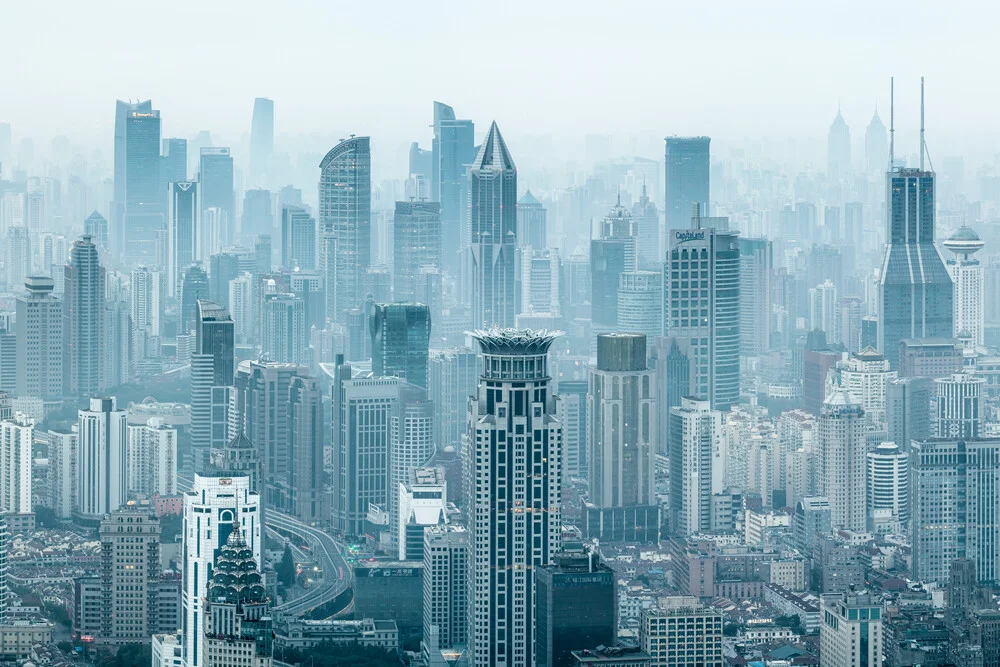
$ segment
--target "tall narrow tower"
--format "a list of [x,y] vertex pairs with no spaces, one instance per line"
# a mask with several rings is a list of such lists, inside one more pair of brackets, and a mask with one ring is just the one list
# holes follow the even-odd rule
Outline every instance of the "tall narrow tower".
[[468,400],[468,451],[465,457],[466,506],[470,508],[469,595],[469,645],[472,664],[523,667],[535,664],[533,643],[534,613],[533,568],[549,563],[561,545],[561,474],[562,426],[555,418],[555,399],[548,386],[547,351],[559,333],[493,329],[472,332],[484,355],[477,397]]
[[85,235],[73,243],[70,253],[70,261],[65,267],[64,298],[65,319],[64,326],[67,343],[68,373],[68,388],[71,395],[94,397],[100,389],[103,336],[102,318],[105,292],[105,270],[100,264],[96,247],[91,236]]
[[986,245],[971,228],[963,225],[942,244],[956,256],[945,264],[954,284],[954,297],[953,312],[955,337],[970,337],[973,346],[984,345],[984,324],[985,290],[984,270],[978,259],[972,257]]

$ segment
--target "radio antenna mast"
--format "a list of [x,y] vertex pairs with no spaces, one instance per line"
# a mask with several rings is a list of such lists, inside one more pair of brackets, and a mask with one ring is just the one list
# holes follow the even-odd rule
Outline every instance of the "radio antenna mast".
[[922,75],[921,80],[921,88],[920,121],[920,170],[923,172],[924,168],[925,142],[924,138],[925,132],[924,115],[924,78]]
[[889,170],[892,171],[894,162],[894,77],[890,77],[890,135],[889,158]]

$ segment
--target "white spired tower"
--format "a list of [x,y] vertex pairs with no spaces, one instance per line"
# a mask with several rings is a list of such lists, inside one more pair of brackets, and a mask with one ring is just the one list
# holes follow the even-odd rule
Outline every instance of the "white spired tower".
[[979,261],[971,256],[986,245],[975,232],[964,224],[942,244],[956,256],[946,262],[947,269],[952,278],[954,289],[953,311],[955,337],[970,339],[973,346],[984,345],[984,308],[985,304],[984,283],[984,271]]
[[472,513],[469,521],[470,541],[468,562],[469,650],[472,666],[528,667],[535,664],[533,643],[534,567],[547,564],[561,545],[561,471],[562,427],[555,417],[555,398],[549,388],[546,353],[559,332],[502,329],[471,332],[482,350],[482,366],[477,395],[468,402],[468,429],[464,455],[466,502]]

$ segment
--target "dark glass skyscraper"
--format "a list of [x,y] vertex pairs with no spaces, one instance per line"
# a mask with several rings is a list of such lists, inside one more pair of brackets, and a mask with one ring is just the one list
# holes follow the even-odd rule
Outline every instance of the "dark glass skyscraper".
[[191,357],[191,443],[194,459],[195,472],[207,471],[211,451],[223,448],[228,444],[228,411],[235,373],[234,323],[227,310],[220,305],[211,301],[199,299],[196,303],[196,345]]
[[408,303],[373,304],[369,313],[369,330],[372,346],[372,369],[375,376],[401,376],[410,384],[427,389],[427,378],[431,319],[428,307],[422,304]]
[[476,328],[496,326],[503,328],[513,327],[518,302],[516,281],[517,249],[517,174],[515,164],[494,121],[487,138],[482,144],[470,174],[471,184],[471,259],[470,263],[473,324]]
[[459,275],[460,252],[470,241],[466,236],[467,230],[462,223],[464,203],[467,199],[468,183],[466,172],[475,159],[474,123],[470,120],[458,120],[452,107],[440,102],[434,102],[434,136],[432,146],[432,170],[431,189],[432,197],[441,204],[443,268],[454,276]]
[[180,138],[163,138],[162,143],[162,150],[160,163],[161,187],[162,194],[166,198],[170,183],[188,180],[187,175],[187,140]]
[[673,231],[689,229],[690,225],[692,205],[698,203],[703,211],[708,211],[710,175],[709,145],[710,137],[680,137],[672,136],[665,139],[666,226],[668,237],[668,244]]
[[96,247],[91,236],[85,235],[73,243],[70,253],[70,261],[65,267],[64,294],[64,325],[67,347],[68,392],[72,395],[88,397],[96,396],[101,388],[101,366],[104,332],[103,320],[105,289],[105,270],[100,264]]
[[327,315],[338,322],[346,322],[348,309],[360,306],[364,298],[363,289],[365,277],[371,261],[371,160],[369,137],[352,137],[337,144],[327,153],[320,164],[319,199],[319,248],[320,270],[324,272],[327,288]]
[[191,181],[180,181],[169,184],[168,229],[167,280],[168,293],[172,296],[178,292],[184,273],[191,264],[201,257],[200,239],[201,229],[201,210],[199,204],[199,183]]
[[254,102],[250,138],[250,184],[256,186],[264,185],[263,180],[267,171],[273,151],[274,137],[274,102],[267,98],[255,98]]
[[442,238],[441,207],[438,202],[416,201],[399,201],[395,204],[394,227],[393,276],[394,282],[394,298],[398,301],[416,301],[421,269],[426,266],[441,270],[442,260]]
[[201,203],[202,219],[205,220],[205,211],[211,208],[219,209],[220,215],[217,223],[221,228],[215,231],[223,244],[234,242],[236,215],[233,163],[229,147],[207,147],[200,150],[199,186],[201,193]]
[[282,235],[281,250],[282,256],[281,267],[287,269],[298,268],[304,270],[314,270],[316,266],[316,222],[306,209],[296,206],[284,206],[282,210]]
[[880,274],[878,348],[889,360],[893,368],[899,367],[898,351],[900,340],[922,338],[951,338],[953,334],[953,291],[952,280],[934,243],[935,229],[935,173],[917,169],[897,168],[887,174],[888,216],[886,234],[887,244]]
[[597,332],[607,332],[617,328],[618,318],[618,291],[620,276],[623,272],[634,272],[637,267],[636,229],[630,212],[620,204],[620,197],[618,202],[601,223],[601,234],[599,239],[592,239],[590,243],[591,318]]
[[160,156],[160,113],[152,108],[150,101],[136,104],[130,104],[119,101],[116,111],[115,161],[115,181],[116,211],[119,224],[115,225],[116,231],[112,235],[112,243],[119,245],[111,250],[117,255],[121,254],[127,264],[146,262],[156,263],[158,236],[164,224],[164,210],[165,194],[161,191]]

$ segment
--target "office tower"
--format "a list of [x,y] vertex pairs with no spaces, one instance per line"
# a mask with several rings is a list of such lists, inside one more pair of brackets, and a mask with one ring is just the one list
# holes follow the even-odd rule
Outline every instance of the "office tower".
[[722,491],[724,485],[725,455],[723,451],[722,422],[722,413],[711,408],[710,401],[683,397],[679,406],[671,408],[669,412],[668,446],[671,501],[670,505],[674,514],[672,524],[679,535],[687,535],[711,529],[711,499],[713,493]]
[[419,201],[395,202],[394,224],[394,242],[393,263],[394,297],[396,301],[415,301],[421,268],[426,267],[442,268],[442,242],[441,204],[437,202]]
[[565,551],[554,555],[551,563],[534,569],[535,603],[535,667],[555,667],[572,664],[571,651],[583,648],[613,645],[617,638],[617,591],[614,571],[601,561],[598,553],[582,551]]
[[78,485],[79,500],[74,513],[79,520],[96,522],[125,503],[127,496],[127,435],[126,412],[117,408],[116,398],[90,398],[90,409],[78,411],[79,440],[78,463]]
[[99,212],[95,211],[85,220],[84,226],[85,228],[84,233],[93,237],[100,253],[109,253],[109,237],[108,222]]
[[24,284],[25,279],[30,273],[32,254],[28,229],[23,226],[12,226],[7,231],[7,241],[5,261],[7,288],[11,291],[18,289],[20,285]]
[[258,237],[264,235],[271,235],[274,230],[274,223],[270,191],[265,189],[250,189],[245,192],[244,197],[241,220],[241,238],[245,239],[250,236]]
[[483,143],[470,171],[470,202],[471,230],[470,271],[472,282],[472,322],[475,327],[513,327],[519,297],[516,282],[517,266],[517,171],[511,156],[495,122]]
[[254,101],[250,135],[250,185],[264,185],[269,176],[269,168],[274,146],[274,102],[267,98],[257,97]]
[[209,209],[218,210],[217,233],[223,244],[235,243],[236,203],[235,205],[233,159],[230,154],[230,149],[223,147],[202,147],[200,151],[199,176],[199,184],[201,199],[201,211],[204,219]]
[[10,537],[6,520],[0,515],[0,623],[6,625],[8,621],[8,610],[10,598],[8,583],[8,574],[7,555],[10,541]]
[[916,339],[901,340],[898,347],[899,377],[924,377],[932,379],[949,376],[962,371],[964,363],[963,346],[959,340],[950,338]]
[[847,352],[855,353],[869,346],[876,350],[875,345],[862,344],[863,301],[858,297],[848,297],[839,298],[836,305],[835,322],[835,329],[832,341],[843,345]]
[[833,372],[834,384],[848,391],[853,402],[859,404],[864,411],[866,423],[871,432],[885,432],[887,427],[886,420],[886,385],[897,378],[896,371],[890,370],[889,361],[872,348],[866,348],[860,352],[851,355],[848,359],[837,363]]
[[837,288],[831,281],[827,281],[808,290],[809,310],[809,322],[810,330],[822,330],[827,336],[828,340],[835,341],[836,329],[836,314]]
[[654,542],[658,539],[659,517],[655,494],[654,465],[658,444],[656,383],[646,361],[646,336],[632,333],[598,334],[597,341],[597,366],[590,369],[587,407],[589,502],[586,506],[586,536],[606,541]]
[[316,221],[305,209],[294,206],[287,206],[282,208],[282,241],[281,246],[282,254],[281,267],[285,269],[293,269],[312,270],[316,269]]
[[770,349],[772,310],[773,249],[771,241],[763,238],[739,238],[740,258],[740,352],[745,356],[760,356]]
[[328,520],[329,508],[325,502],[326,490],[323,462],[324,457],[323,410],[319,380],[302,373],[291,379],[288,392],[289,449],[289,462],[287,479],[288,503],[282,508],[293,516],[310,525]]
[[866,173],[871,177],[877,177],[885,172],[887,165],[891,168],[889,164],[889,143],[886,129],[876,109],[872,118],[866,129],[865,143]]
[[433,151],[420,148],[418,141],[411,142],[408,159],[408,173],[411,177],[419,177],[422,184],[421,189],[426,187],[428,192],[425,198],[430,198],[430,186],[434,167],[433,162]]
[[948,378],[938,378],[934,380],[936,396],[936,416],[934,433],[937,438],[967,439],[980,437],[984,415],[983,396],[986,385],[986,378],[969,374],[956,374]]
[[145,424],[127,425],[126,475],[128,492],[149,498],[159,495],[177,495],[177,486],[178,452],[177,430],[165,424],[162,418],[152,417]]
[[199,182],[181,181],[169,183],[168,212],[168,249],[167,274],[169,295],[173,296],[179,293],[180,285],[184,272],[193,263],[206,258],[203,235],[204,231],[199,200]]
[[517,238],[522,249],[528,247],[538,250],[548,248],[547,237],[547,211],[534,195],[529,190],[517,201]]
[[337,144],[327,153],[320,164],[319,199],[319,269],[324,272],[327,289],[327,316],[339,323],[346,323],[346,312],[360,305],[364,297],[364,278],[371,261],[371,158],[369,137],[352,137]]
[[51,430],[37,433],[39,440],[47,444],[49,453],[49,480],[51,508],[59,519],[67,520],[72,518],[72,513],[78,496],[77,491],[77,469],[78,435],[74,432],[61,432]]
[[273,270],[272,257],[273,252],[271,235],[260,235],[255,239],[253,249],[253,255],[255,262],[255,267],[256,273],[263,275],[268,274]]
[[34,420],[20,412],[0,422],[0,511],[10,514],[32,514],[32,468],[33,458],[32,453],[34,426]]
[[536,249],[528,247],[521,249],[521,302],[518,314],[530,315],[534,314],[557,316],[561,313],[559,278],[560,274],[560,259],[557,249]]
[[372,358],[372,369],[375,376],[398,376],[415,386],[427,388],[429,345],[431,326],[429,309],[423,304],[406,303],[372,304],[368,318],[368,329],[371,340]]
[[361,308],[352,308],[347,313],[345,352],[348,361],[362,361],[370,359],[370,345],[367,333],[367,318]]
[[874,451],[867,452],[867,473],[866,477],[868,524],[867,529],[877,533],[901,534],[909,524],[909,493],[908,456],[897,444],[889,442],[881,443]]
[[661,243],[661,230],[659,213],[655,204],[648,198],[646,184],[644,180],[639,200],[632,207],[632,217],[635,222],[637,242],[637,259],[638,267],[643,270],[658,270],[663,256],[660,251]]
[[428,364],[429,388],[429,398],[434,403],[436,411],[434,439],[440,449],[451,447],[457,451],[462,448],[462,438],[467,429],[466,418],[466,403],[476,392],[479,365],[478,356],[473,350],[465,348],[430,351]]
[[725,410],[739,400],[740,304],[741,297],[739,244],[737,234],[709,228],[698,228],[685,231],[672,231],[670,251],[664,271],[666,333],[671,336],[686,337],[691,341],[691,352],[695,360],[695,376],[691,378],[690,395],[709,400],[714,409]]
[[567,320],[580,319],[591,319],[591,298],[592,282],[590,258],[582,248],[578,247],[567,257],[562,258],[560,269],[560,309],[562,314]]
[[458,120],[452,107],[435,101],[434,108],[432,153],[431,198],[441,204],[442,255],[442,269],[457,278],[462,262],[460,254],[473,241],[465,224],[465,208],[468,204],[469,190],[468,168],[476,159],[474,124],[471,120]]
[[424,561],[425,532],[428,528],[447,524],[447,483],[444,468],[415,467],[408,470],[407,477],[396,484],[395,489],[397,513],[391,527],[397,547],[397,553],[399,561]]
[[882,620],[882,603],[867,592],[854,590],[835,596],[823,596],[820,632],[820,652],[822,664],[834,667],[854,667],[858,666],[883,667],[886,651]]
[[299,298],[291,294],[272,293],[264,295],[260,336],[261,344],[261,358],[268,361],[297,364],[305,362],[307,342],[304,302]]
[[399,398],[391,418],[391,438],[388,456],[388,481],[386,505],[389,515],[391,533],[390,539],[398,548],[398,525],[409,518],[400,514],[400,487],[409,480],[413,471],[426,465],[436,451],[433,439],[434,405],[427,398],[427,393],[424,388],[401,382],[399,386]]
[[[104,345],[101,352],[99,387],[103,390],[110,387],[117,387],[126,383],[134,377],[134,334],[129,297],[128,283],[125,281],[123,289],[116,289],[115,293],[110,293],[104,302],[101,313]],[[118,274],[123,281],[125,277]]]
[[326,324],[325,311],[325,292],[323,288],[323,278],[321,272],[314,270],[298,270],[287,275],[289,292],[302,301],[304,306],[305,328],[307,337],[312,326],[317,330],[323,330]]
[[702,606],[694,595],[659,598],[657,606],[642,611],[639,632],[640,647],[650,658],[650,667],[676,667],[688,665],[695,667],[722,667],[726,664],[723,655],[723,613],[716,609]]
[[922,377],[892,379],[886,383],[886,415],[888,440],[895,443],[905,451],[909,450],[911,441],[928,439],[931,435],[931,380]]
[[212,255],[208,258],[209,274],[209,287],[208,298],[229,309],[229,282],[237,277],[241,272],[241,256],[231,252],[220,252]]
[[796,504],[792,520],[792,530],[793,544],[802,554],[811,554],[813,550],[814,539],[818,536],[828,535],[832,532],[831,511],[828,499],[824,497],[803,497]]
[[680,137],[672,136],[665,139],[666,232],[669,240],[676,231],[686,230],[690,228],[692,204],[699,204],[702,211],[709,212],[710,184],[709,137]]
[[851,164],[851,147],[850,130],[838,107],[837,115],[829,128],[827,151],[827,177],[833,182],[848,179],[852,171]]
[[234,323],[226,309],[211,301],[200,299],[196,301],[195,336],[195,348],[191,356],[191,444],[195,473],[206,470],[211,450],[224,447],[228,443],[227,430],[229,401],[234,381]]
[[442,524],[426,528],[423,533],[423,637],[421,652],[429,657],[436,651],[456,652],[449,649],[463,649],[467,643],[468,631],[468,570],[469,534],[462,525]]
[[42,398],[45,402],[60,402],[63,395],[64,381],[64,308],[61,299],[53,294],[53,282],[52,278],[32,276],[26,279],[24,292],[18,295],[16,305],[16,346],[18,362],[16,366],[16,386],[18,395]]
[[234,321],[235,334],[237,342],[246,343],[257,334],[252,323],[252,317],[254,309],[253,302],[254,285],[252,273],[244,273],[229,282],[229,299],[231,315]]
[[971,228],[964,225],[941,244],[956,256],[945,263],[954,285],[953,306],[954,336],[958,338],[969,337],[974,347],[984,345],[984,325],[985,291],[984,271],[978,260],[971,257],[986,245]]
[[160,542],[161,528],[159,519],[149,504],[130,504],[112,509],[100,522],[99,534],[101,547],[100,585],[102,604],[99,642],[119,646],[131,643],[146,643],[158,626],[157,589],[155,584],[160,578]]
[[[669,413],[670,408],[679,406],[682,397],[691,395],[690,389],[691,381],[695,376],[694,359],[690,349],[690,341],[686,338],[669,336],[647,341],[647,347],[652,349],[651,359],[656,373],[657,392],[662,412]],[[669,419],[658,419],[659,431],[658,438],[660,453],[666,453],[668,439]]]
[[831,520],[834,527],[858,531],[866,530],[866,456],[867,448],[865,431],[864,410],[846,390],[835,388],[827,397],[823,404],[818,421],[818,446],[821,466],[819,493],[828,498],[831,509]]
[[662,273],[647,271],[635,271],[619,273],[619,284],[617,298],[617,330],[621,332],[643,334],[649,340],[661,335],[663,322],[662,311],[663,304]]
[[1000,480],[1000,468],[996,465],[1000,452],[1000,441],[993,439],[962,440],[934,439],[911,444],[910,477],[912,486],[913,578],[925,582],[947,582],[949,575],[949,568],[953,559],[965,557],[976,561],[980,582],[996,581],[1000,573],[1000,564],[996,556],[1000,547],[1000,523],[997,519],[995,489]]
[[587,397],[589,388],[587,380],[563,380],[557,383],[556,408],[556,417],[563,427],[564,478],[587,478],[589,461],[588,444],[588,412]]
[[822,331],[813,331],[807,337],[806,348],[802,353],[802,374],[803,408],[815,415],[819,414],[826,395],[829,372],[841,358],[841,353],[832,349],[827,345],[825,336]]
[[161,188],[160,132],[161,128],[160,111],[152,109],[150,101],[132,104],[118,100],[116,110],[114,174],[115,178],[114,216],[115,231],[111,236],[113,255],[122,257],[127,264],[140,263],[155,263],[160,232],[164,225],[164,194]]
[[369,506],[373,504],[387,506],[389,450],[392,439],[391,422],[399,400],[399,379],[394,377],[374,377],[370,374],[353,376],[351,366],[345,364],[339,367],[339,382],[335,380],[333,390],[335,416],[333,438],[334,478],[333,523],[336,530],[345,535],[363,535]]
[[195,264],[188,267],[184,271],[178,293],[180,297],[179,311],[180,317],[177,330],[178,334],[185,334],[195,329],[197,314],[197,301],[204,299],[208,299],[210,294],[210,284],[208,276],[200,266]]
[[206,634],[203,630],[207,613],[208,583],[220,553],[234,530],[240,532],[259,571],[263,566],[261,507],[258,493],[250,488],[248,477],[227,473],[195,473],[191,490],[184,495],[183,523],[185,527],[182,551],[184,579],[182,594],[182,633],[184,667],[198,667],[209,665]]
[[91,237],[85,235],[73,243],[69,261],[65,268],[64,291],[65,334],[67,343],[66,356],[68,364],[68,392],[77,396],[94,396],[99,390],[100,386],[103,337],[102,316],[105,294],[105,269],[100,265],[96,247]]
[[[935,173],[920,169],[894,168],[887,175],[887,204],[888,214],[886,234],[887,243],[880,273],[878,296],[879,330],[879,350],[889,358],[894,367],[898,362],[895,356],[902,340],[925,338],[949,338],[954,334],[953,317],[954,298],[952,280],[934,243],[935,231]],[[923,146],[921,146],[921,166],[923,162]]]
[[[16,316],[16,310],[13,317],[0,318],[0,391],[5,392],[9,395],[17,394],[18,366],[25,364],[19,363],[17,343],[17,333],[15,320]],[[61,318],[61,307],[57,314]]]
[[162,318],[165,289],[162,272],[141,265],[131,272],[130,314],[134,330],[135,359],[141,359],[159,356],[159,340],[162,335]]
[[166,196],[170,183],[187,181],[187,140],[180,138],[163,138],[161,146],[160,169],[160,189],[161,195]]
[[590,240],[591,312],[591,317],[595,331],[613,331],[617,326],[617,293],[621,273],[637,271],[637,231],[630,212],[620,204],[620,194],[618,202],[602,222],[600,238]]
[[526,667],[535,663],[532,634],[536,623],[533,606],[534,586],[531,578],[534,568],[549,563],[561,545],[561,425],[553,418],[555,405],[548,386],[547,352],[558,333],[492,329],[472,334],[481,347],[483,362],[477,400],[469,400],[469,451],[465,454],[466,507],[470,508],[469,595],[469,649],[473,665],[503,664]]

